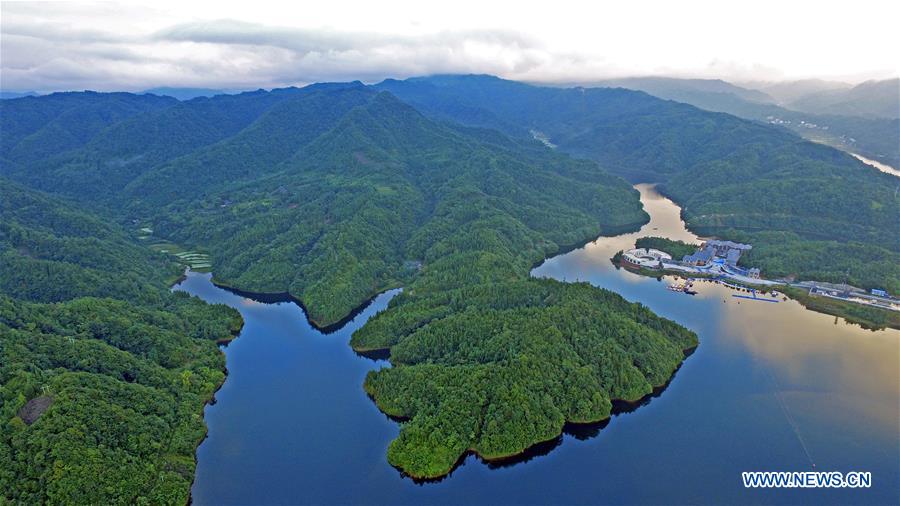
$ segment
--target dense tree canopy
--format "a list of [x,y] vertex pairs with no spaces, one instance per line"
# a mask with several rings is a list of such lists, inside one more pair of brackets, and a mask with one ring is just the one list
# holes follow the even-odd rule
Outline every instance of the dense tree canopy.
[[[336,322],[380,290],[401,283],[415,273],[452,253],[500,251],[505,262],[522,255],[534,262],[563,245],[575,244],[601,232],[639,225],[646,219],[634,191],[623,181],[599,171],[595,165],[556,155],[533,145],[521,145],[478,131],[464,132],[434,123],[386,94],[367,93],[366,105],[350,110],[334,127],[308,144],[283,163],[267,170],[266,178],[236,177],[207,185],[204,198],[183,199],[162,208],[144,207],[145,202],[168,191],[164,188],[139,192],[144,198],[134,200],[133,209],[147,214],[157,232],[182,242],[197,241],[212,252],[216,281],[251,291],[289,293],[302,300],[312,320],[323,325]],[[468,235],[452,235],[462,227]],[[462,272],[445,274],[462,277]]]
[[215,342],[232,337],[242,324],[236,312],[224,306],[212,306],[165,288],[179,268],[163,256],[133,242],[124,231],[67,202],[23,188],[0,177],[0,419],[0,499],[22,504],[53,503],[109,504],[122,503],[185,504],[193,478],[194,450],[205,433],[201,410],[224,379],[224,359]]
[[539,442],[555,438],[565,422],[595,422],[609,417],[612,400],[636,401],[666,383],[684,358],[684,351],[697,345],[696,335],[613,293],[583,283],[568,284],[550,280],[526,279],[464,286],[450,289],[432,287],[426,274],[352,337],[352,345],[360,350],[390,347],[393,367],[370,373],[364,385],[383,411],[391,415],[409,419],[387,453],[390,462],[416,477],[435,477],[447,473],[465,451],[471,450],[488,459],[514,455]]
[[679,260],[685,256],[694,253],[700,244],[692,244],[681,241],[674,240],[662,237],[648,236],[650,237],[641,237],[636,240],[635,248],[644,248],[655,249],[662,251],[671,255],[673,259]]

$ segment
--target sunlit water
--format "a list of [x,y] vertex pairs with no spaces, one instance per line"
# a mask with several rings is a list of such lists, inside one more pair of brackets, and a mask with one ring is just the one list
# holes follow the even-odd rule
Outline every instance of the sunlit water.
[[875,160],[869,159],[855,153],[851,153],[852,156],[863,162],[876,168],[881,171],[895,176],[900,177],[900,170],[883,163],[879,162]]
[[[570,433],[532,453],[526,461],[506,466],[489,466],[470,456],[449,478],[437,483],[417,484],[387,464],[384,452],[400,427],[380,413],[361,388],[366,372],[389,364],[356,355],[348,346],[349,336],[397,292],[382,294],[342,330],[324,336],[310,326],[300,308],[292,303],[264,304],[213,287],[207,274],[191,274],[177,287],[211,302],[222,302],[240,310],[246,322],[239,338],[225,349],[229,375],[214,404],[205,410],[210,435],[200,447],[193,501],[197,504],[489,504],[853,503],[900,503],[900,435],[900,331],[871,332],[829,316],[807,311],[795,302],[766,303],[732,298],[732,290],[701,282],[696,296],[667,291],[663,282],[616,269],[608,260],[616,251],[632,247],[637,236],[660,235],[683,240],[695,239],[679,219],[677,206],[645,185],[638,185],[651,220],[640,232],[600,240],[543,263],[532,274],[573,281],[582,280],[610,289],[698,332],[700,344],[665,391],[637,410],[615,416],[609,424]],[[744,490],[739,473],[749,470],[813,470],[872,471],[872,489]]]

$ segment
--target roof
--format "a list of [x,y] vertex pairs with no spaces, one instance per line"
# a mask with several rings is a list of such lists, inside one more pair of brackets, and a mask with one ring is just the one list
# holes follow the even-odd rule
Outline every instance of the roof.
[[714,255],[712,249],[703,249],[703,250],[696,252],[693,254],[684,256],[682,261],[687,262],[705,262],[710,260]]
[[709,246],[720,247],[726,247],[732,249],[743,250],[747,250],[752,249],[752,246],[748,244],[732,242],[732,241],[710,240],[705,243]]

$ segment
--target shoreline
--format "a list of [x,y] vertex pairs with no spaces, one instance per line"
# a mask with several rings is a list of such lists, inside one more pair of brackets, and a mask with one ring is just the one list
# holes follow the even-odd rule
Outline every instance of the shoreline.
[[[858,325],[864,329],[872,331],[884,330],[888,328],[900,330],[900,315],[896,315],[894,311],[873,306],[835,299],[824,300],[824,298],[809,295],[805,289],[783,283],[778,285],[758,285],[733,280],[729,280],[733,283],[762,292],[768,292],[776,286],[785,298],[798,302],[806,310],[830,316],[834,316],[844,319],[847,323]],[[681,271],[665,269],[655,270],[635,267],[610,259],[615,266],[641,276],[660,279],[664,276],[672,276],[682,279],[714,279],[714,276],[702,273],[691,274]],[[877,321],[853,314],[855,309],[862,311],[875,311],[885,317],[884,321]]]
[[398,283],[389,284],[373,293],[361,304],[355,307],[346,315],[333,323],[323,324],[310,317],[310,312],[301,299],[287,292],[256,292],[235,287],[216,280],[214,276],[209,281],[215,286],[239,296],[263,303],[278,303],[291,302],[301,308],[308,323],[317,331],[326,335],[338,331],[360,314],[379,296],[391,290],[404,288]]
[[[445,473],[432,476],[416,476],[392,464],[394,468],[399,470],[403,476],[412,479],[416,484],[437,483],[449,478],[470,456],[474,456],[484,464],[490,467],[503,467],[528,461],[536,457],[545,455],[561,443],[563,436],[567,434],[580,440],[588,439],[596,436],[616,417],[631,413],[648,404],[663,393],[672,383],[685,362],[698,348],[699,344],[682,350],[683,356],[681,361],[662,385],[654,385],[650,392],[635,400],[611,399],[611,409],[609,414],[603,418],[595,420],[579,421],[564,420],[556,435],[548,439],[536,442],[520,450],[504,454],[487,456],[483,455],[473,448],[468,448]],[[384,412],[379,405],[379,410],[394,421],[408,420],[408,417],[394,417]],[[375,402],[378,407],[377,401],[369,395]]]
[[[197,475],[196,470],[199,460],[197,452],[204,441],[208,438],[209,432],[209,427],[205,419],[205,411],[207,407],[216,404],[216,396],[218,392],[224,385],[227,380],[230,373],[227,366],[227,357],[221,348],[226,346],[239,337],[243,330],[245,323],[243,316],[240,316],[240,327],[231,331],[231,336],[226,338],[220,338],[215,341],[217,347],[217,351],[225,358],[223,370],[223,376],[220,382],[215,386],[210,394],[203,402],[199,410],[199,416],[203,426],[203,434],[194,445],[193,452],[194,469],[192,473],[192,479],[188,491],[186,505],[192,504],[192,491]],[[170,290],[182,282],[187,278],[188,268],[176,282],[170,286]]]
[[592,235],[589,239],[574,242],[570,244],[559,245],[556,251],[549,253],[543,258],[533,263],[529,269],[529,277],[533,277],[532,272],[537,268],[541,266],[547,261],[552,259],[558,256],[563,255],[584,247],[605,237],[611,238],[626,234],[639,232],[643,226],[650,222],[650,216],[647,212],[648,220],[610,228],[609,230],[601,230],[600,233]]

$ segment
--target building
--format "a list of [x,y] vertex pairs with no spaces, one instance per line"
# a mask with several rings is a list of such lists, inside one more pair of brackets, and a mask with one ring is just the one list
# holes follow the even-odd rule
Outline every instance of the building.
[[741,250],[735,249],[729,249],[725,255],[726,263],[731,266],[736,266],[739,259],[741,255]]
[[720,257],[724,263],[735,268],[743,252],[748,251],[753,248],[750,244],[736,243],[731,241],[709,240],[694,254],[684,256],[682,260],[683,262],[694,265],[704,265]]
[[661,268],[661,260],[671,260],[671,256],[668,254],[659,250],[647,248],[648,249],[638,248],[626,251],[622,255],[622,261],[631,266],[647,268]]
[[761,273],[759,268],[750,268],[748,272],[748,277],[756,279],[759,279]]
[[714,248],[717,256],[725,257],[729,251],[734,250],[738,251],[740,254],[753,248],[750,244],[738,243],[730,241],[710,240],[704,244],[708,247],[710,246]]
[[682,258],[682,262],[692,265],[705,265],[711,261],[715,256],[714,248],[704,247],[690,255],[686,255]]
[[873,289],[875,288],[871,289],[871,294],[876,296],[883,297],[888,297],[888,293],[884,290],[878,289]]

